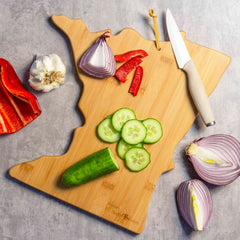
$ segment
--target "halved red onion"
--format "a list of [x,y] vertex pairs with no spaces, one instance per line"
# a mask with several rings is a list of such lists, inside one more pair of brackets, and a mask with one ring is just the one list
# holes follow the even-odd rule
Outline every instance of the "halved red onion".
[[233,136],[221,134],[213,135],[195,140],[186,148],[186,153],[192,163],[195,170],[200,177],[207,182],[216,185],[225,185],[230,183],[234,181],[240,174],[240,142],[235,138]]
[[91,47],[85,52],[81,58],[79,63],[79,67],[86,73],[94,77],[99,78],[105,78],[109,77],[114,76],[114,75],[116,71],[116,62],[114,58],[114,54],[109,46],[106,42],[106,38],[110,37],[106,34],[110,32],[105,32],[105,33],[101,35]]
[[181,215],[184,219],[194,230],[199,231],[203,230],[207,224],[211,216],[212,210],[212,201],[210,193],[208,189],[204,183],[196,179],[185,181],[179,185],[177,192],[177,202],[179,211]]

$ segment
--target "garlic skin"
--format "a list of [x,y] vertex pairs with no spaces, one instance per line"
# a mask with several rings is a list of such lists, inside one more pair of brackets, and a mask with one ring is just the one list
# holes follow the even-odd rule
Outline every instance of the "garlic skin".
[[56,88],[59,88],[60,85],[64,84],[65,80],[66,67],[65,66],[59,56],[55,54],[50,54],[48,55],[44,55],[36,56],[36,57],[30,69],[30,75],[28,81],[31,87],[37,91],[48,92]]
[[212,212],[212,201],[210,193],[208,189],[204,183],[197,179],[185,181],[179,185],[177,192],[177,202],[179,211],[181,215],[184,219],[189,225],[191,227],[196,231],[202,231],[206,226],[211,216]]

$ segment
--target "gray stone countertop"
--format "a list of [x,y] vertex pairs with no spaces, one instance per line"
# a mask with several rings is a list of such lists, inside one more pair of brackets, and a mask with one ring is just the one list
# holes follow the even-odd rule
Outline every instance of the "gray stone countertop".
[[[177,210],[175,196],[178,185],[183,181],[197,176],[192,167],[184,155],[184,148],[194,139],[218,133],[229,134],[240,140],[240,29],[239,25],[240,15],[240,2],[235,0],[204,0],[200,1],[186,0],[172,1],[168,0],[154,1],[134,0],[130,1],[124,0],[119,1],[109,0],[98,1],[94,0],[85,1],[81,0],[20,0],[16,1],[0,0],[0,47],[1,57],[11,62],[25,87],[36,95],[42,109],[41,116],[19,132],[9,135],[0,136],[0,239],[7,240],[13,239],[20,240],[48,240],[122,239],[160,239],[164,240],[183,239],[220,239],[240,239],[239,229],[240,225],[240,178],[228,186],[218,187],[210,187],[213,201],[213,214],[204,232],[193,232],[179,215]],[[179,142],[174,155],[175,169],[162,175],[158,181],[149,206],[146,224],[143,232],[138,235],[134,234],[46,195],[11,179],[8,174],[8,170],[13,166],[22,162],[30,161],[44,155],[61,155],[67,151],[75,128],[81,125],[81,115],[77,106],[82,89],[78,79],[74,65],[71,47],[68,41],[50,21],[51,14],[63,14],[71,18],[82,18],[90,31],[94,32],[110,28],[114,35],[126,27],[132,27],[147,39],[154,39],[153,32],[148,30],[152,22],[147,13],[152,7],[158,15],[158,22],[161,40],[165,40],[164,11],[170,8],[180,28],[187,33],[187,39],[224,53],[232,57],[232,61],[210,98],[217,123],[214,127],[206,128],[202,125],[198,117],[183,139]],[[29,86],[27,82],[27,72],[32,62],[34,55],[56,53],[61,57],[67,68],[67,81],[65,85],[49,93],[35,93]]]

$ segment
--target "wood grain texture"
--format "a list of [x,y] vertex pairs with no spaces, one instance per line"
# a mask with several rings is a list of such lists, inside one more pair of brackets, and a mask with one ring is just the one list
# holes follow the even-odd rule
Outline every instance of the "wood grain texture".
[[[9,172],[11,176],[31,186],[66,202],[136,233],[143,232],[149,203],[157,181],[162,172],[174,169],[173,156],[176,146],[190,128],[197,114],[187,88],[187,80],[184,72],[177,68],[176,62],[169,42],[161,42],[161,51],[157,50],[154,42],[144,39],[139,33],[132,29],[125,29],[115,36],[111,36],[107,41],[114,53],[119,54],[135,49],[143,49],[148,52],[149,56],[143,59],[142,66],[144,70],[144,75],[141,87],[136,98],[127,92],[134,72],[130,74],[126,83],[120,83],[113,77],[102,80],[92,78],[83,73],[77,66],[81,56],[95,41],[104,32],[90,33],[81,19],[73,20],[63,16],[52,15],[52,20],[69,38],[72,46],[77,70],[80,79],[83,83],[83,93],[79,103],[79,107],[85,118],[85,124],[75,130],[73,140],[67,152],[61,156],[44,156],[31,162],[27,162],[14,166]],[[162,123],[164,136],[157,144],[146,145],[146,149],[151,153],[151,163],[146,169],[138,173],[130,172],[125,166],[123,161],[117,158],[121,170],[108,175],[81,186],[72,188],[66,188],[60,184],[61,175],[66,169],[84,157],[105,147],[110,147],[116,157],[116,144],[105,144],[96,137],[96,127],[101,120],[121,107],[128,107],[134,110],[138,119],[144,119],[148,117],[156,118]],[[202,79],[208,95],[212,93],[231,60],[229,56],[189,41],[185,39],[186,45]]]

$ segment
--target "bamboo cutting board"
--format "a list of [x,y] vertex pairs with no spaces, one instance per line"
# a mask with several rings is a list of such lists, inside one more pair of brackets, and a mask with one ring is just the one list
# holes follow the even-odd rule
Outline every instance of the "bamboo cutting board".
[[[146,40],[139,33],[132,29],[125,29],[115,36],[111,36],[107,41],[114,53],[119,54],[136,49],[143,49],[150,55],[143,60],[141,65],[145,71],[141,87],[136,98],[127,92],[134,72],[130,74],[126,83],[121,83],[113,77],[102,80],[92,78],[86,75],[77,67],[80,57],[95,41],[104,32],[90,33],[81,19],[73,20],[62,15],[58,16],[54,15],[51,20],[68,36],[72,46],[79,77],[83,84],[83,93],[79,103],[79,107],[85,118],[85,124],[75,130],[72,142],[67,152],[61,156],[45,156],[30,162],[25,162],[11,168],[9,173],[14,178],[66,202],[136,233],[143,232],[149,203],[158,178],[164,172],[174,168],[173,155],[176,146],[190,128],[197,114],[187,89],[187,80],[185,74],[177,68],[176,62],[169,42],[161,42],[161,51],[157,50],[153,41]],[[151,163],[147,168],[138,173],[130,172],[125,166],[123,160],[117,157],[116,144],[108,144],[99,140],[96,135],[96,127],[100,121],[121,107],[128,107],[134,110],[138,119],[144,119],[150,117],[156,118],[162,123],[164,135],[158,143],[144,146],[151,154]],[[60,180],[62,173],[69,167],[86,156],[107,146],[111,148],[118,161],[120,170],[81,186],[70,188],[62,186]],[[218,52],[189,41],[185,39],[186,44],[192,58],[195,63],[209,96],[211,94],[230,62],[230,57]]]

